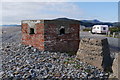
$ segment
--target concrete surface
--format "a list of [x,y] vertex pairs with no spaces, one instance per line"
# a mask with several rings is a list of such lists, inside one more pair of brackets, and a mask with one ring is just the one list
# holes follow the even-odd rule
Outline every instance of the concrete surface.
[[82,38],[86,37],[86,38],[90,37],[91,39],[91,37],[102,38],[107,38],[108,40],[108,42],[110,46],[110,48],[113,48],[117,50],[120,50],[120,38],[106,37],[105,35],[99,34],[92,34],[88,32],[80,32],[80,38]]

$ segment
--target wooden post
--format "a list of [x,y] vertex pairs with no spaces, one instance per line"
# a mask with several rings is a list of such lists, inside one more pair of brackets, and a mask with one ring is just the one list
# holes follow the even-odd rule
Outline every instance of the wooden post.
[[113,32],[113,37],[115,37],[115,32]]
[[107,35],[110,36],[110,31],[109,32],[108,30]]

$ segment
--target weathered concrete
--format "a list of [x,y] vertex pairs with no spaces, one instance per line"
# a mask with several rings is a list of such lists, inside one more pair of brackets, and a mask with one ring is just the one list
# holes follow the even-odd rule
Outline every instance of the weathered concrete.
[[112,59],[110,55],[110,52],[108,42],[106,38],[82,38],[80,42],[79,49],[77,53],[77,58],[83,61],[93,65],[99,68],[104,70],[105,71],[112,71]]
[[[24,44],[33,46],[39,49],[39,50],[46,51],[52,51],[69,52],[77,52],[77,51],[79,47],[79,40],[80,42],[79,35],[79,21],[71,20],[67,21],[69,20],[24,20],[26,21],[22,21],[22,43]],[[60,30],[63,28],[65,30],[64,34],[61,35],[60,32]],[[34,29],[32,34],[29,33],[31,33],[30,28]]]
[[116,78],[120,80],[120,52],[115,54],[115,58],[113,62],[113,67],[112,65],[113,73],[108,77],[111,78]]
[[120,79],[120,53],[119,51],[118,58],[118,79]]

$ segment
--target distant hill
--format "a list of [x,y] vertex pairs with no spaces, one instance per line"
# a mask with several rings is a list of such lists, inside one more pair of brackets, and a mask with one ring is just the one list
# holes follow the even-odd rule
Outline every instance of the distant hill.
[[[57,18],[52,20],[69,20],[67,21],[74,20],[76,19],[74,19],[64,18]],[[76,20],[76,21],[80,21],[78,20]]]
[[93,20],[81,20],[82,22],[89,23],[102,23],[98,20],[97,19]]
[[[80,25],[87,27],[92,27],[94,25],[106,25],[116,27],[120,27],[120,22],[113,22],[115,23],[107,22],[102,22],[96,19],[92,20],[75,20],[80,22]],[[59,18],[53,19],[51,20],[74,20],[76,19],[71,19],[64,17],[63,18]],[[13,27],[20,27],[22,25],[18,25],[17,24],[13,25],[0,25],[1,26],[5,26],[8,27],[6,26]]]
[[[80,21],[80,25],[82,25],[86,27],[92,27],[94,25],[104,25],[113,26],[113,23],[107,22],[102,22],[96,19],[92,20],[78,20],[76,21]],[[56,19],[53,20],[74,20],[76,19],[63,18],[58,18]]]
[[89,21],[91,22],[87,21],[87,22],[80,21],[80,24],[86,27],[92,27],[94,25],[104,25],[113,26],[113,23],[107,22],[93,22]]

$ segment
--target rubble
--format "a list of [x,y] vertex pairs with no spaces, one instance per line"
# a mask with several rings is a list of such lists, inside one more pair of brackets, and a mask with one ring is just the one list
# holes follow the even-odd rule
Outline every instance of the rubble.
[[55,52],[44,51],[40,51],[36,49],[31,46],[26,46],[19,43],[18,43],[12,42],[14,43],[4,43],[3,45],[2,54],[0,55],[4,56],[2,58],[2,72],[1,70],[0,74],[2,74],[2,79],[32,79],[49,78],[82,78],[86,79],[91,78],[104,78],[106,74],[101,70],[100,70],[96,67],[86,63],[82,62],[77,59],[75,55],[71,56],[65,53]]

